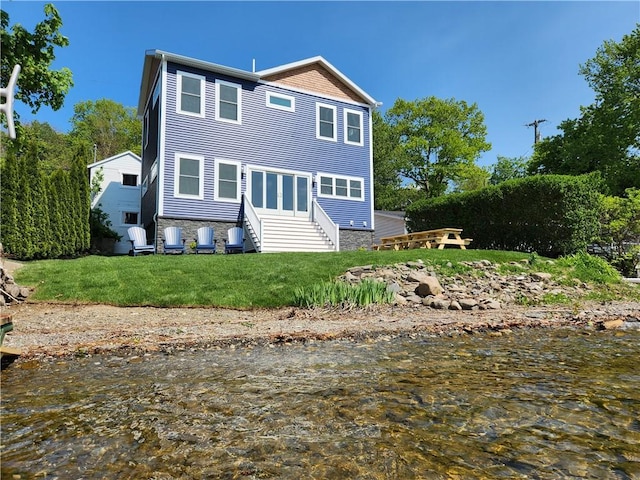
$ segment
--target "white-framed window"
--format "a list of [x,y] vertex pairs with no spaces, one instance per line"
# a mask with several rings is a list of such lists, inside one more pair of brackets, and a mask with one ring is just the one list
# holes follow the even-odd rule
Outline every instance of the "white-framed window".
[[144,131],[143,135],[144,141],[143,146],[145,149],[148,145],[149,139],[149,110],[147,109],[144,116]]
[[138,175],[136,174],[122,173],[122,186],[133,187],[137,187],[138,185]]
[[216,80],[215,87],[216,100],[215,115],[216,120],[232,123],[241,124],[242,118],[241,110],[242,108],[242,87],[241,85],[220,80]]
[[266,94],[266,106],[277,109],[291,112],[295,112],[295,99],[294,97],[278,93],[267,91]]
[[160,88],[161,84],[159,79],[156,83],[152,96],[152,104],[154,108],[159,99],[160,93]]
[[199,155],[175,153],[175,169],[174,192],[174,197],[197,199],[203,199],[204,177],[204,157]]
[[206,80],[204,76],[194,74],[186,72],[177,71],[177,113],[201,117],[205,117],[205,88]]
[[224,201],[237,203],[241,201],[241,163],[236,161],[223,159],[215,159],[215,182],[214,199],[220,201]]
[[318,103],[316,103],[316,138],[326,140],[337,141],[337,136],[336,107],[334,106]]
[[149,177],[147,176],[146,175],[142,183],[142,196],[144,196],[148,190],[148,188],[149,180],[148,182]]
[[338,176],[324,173],[318,173],[317,176],[319,179],[319,186],[318,197],[338,198],[353,200],[364,201],[363,178],[357,177]]
[[150,182],[152,182],[157,178],[158,172],[158,159],[156,158],[153,163],[150,170]]
[[348,109],[344,109],[344,144],[363,146],[363,116],[362,112]]
[[138,212],[129,212],[125,211],[123,212],[122,213],[122,224],[127,225],[138,225]]

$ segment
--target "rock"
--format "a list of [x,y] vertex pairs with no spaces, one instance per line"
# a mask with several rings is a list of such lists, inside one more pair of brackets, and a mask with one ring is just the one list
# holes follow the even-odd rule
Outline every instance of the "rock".
[[411,271],[407,276],[407,282],[417,283],[421,283],[428,280],[432,276],[424,272],[418,271]]
[[347,271],[344,276],[344,280],[350,283],[352,283],[357,282],[359,278],[349,271]]
[[449,308],[451,310],[462,310],[462,307],[458,301],[455,300],[450,303]]
[[401,286],[396,282],[394,280],[394,282],[387,285],[387,291],[394,292],[392,293],[398,294],[403,290]]
[[425,297],[429,295],[440,295],[445,291],[436,277],[427,276],[423,276],[422,280],[416,288],[415,293],[421,297]]
[[481,309],[492,310],[501,309],[501,303],[495,300],[487,300],[485,301],[484,301],[479,305]]
[[418,304],[422,303],[422,297],[419,296],[415,294],[411,294],[406,297],[407,302],[414,303],[418,303]]
[[624,324],[624,321],[621,319],[617,319],[615,320],[611,320],[603,322],[603,325],[604,329],[608,330],[621,328]]
[[407,303],[407,302],[406,298],[398,294],[395,294],[394,300],[396,305],[406,305]]
[[536,280],[537,281],[549,281],[552,277],[553,276],[549,273],[543,272],[532,272],[530,275],[532,279]]
[[448,309],[450,305],[451,302],[445,299],[441,298],[434,298],[430,303],[429,307],[436,309]]
[[472,310],[472,309],[477,307],[479,305],[478,304],[477,300],[471,298],[467,298],[465,299],[460,299],[458,302],[463,310]]

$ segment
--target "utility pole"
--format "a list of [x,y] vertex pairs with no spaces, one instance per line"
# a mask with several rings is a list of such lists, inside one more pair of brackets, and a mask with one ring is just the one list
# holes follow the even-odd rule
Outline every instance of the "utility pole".
[[534,126],[534,144],[538,143],[540,140],[540,135],[538,131],[538,126],[539,124],[547,121],[546,119],[537,119],[539,120],[535,120],[531,123],[524,125],[528,127]]

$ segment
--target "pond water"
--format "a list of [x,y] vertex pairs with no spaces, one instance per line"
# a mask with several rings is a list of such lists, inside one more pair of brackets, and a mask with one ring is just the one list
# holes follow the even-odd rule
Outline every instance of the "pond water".
[[364,343],[340,341],[236,349],[230,348],[132,357],[98,356],[51,362],[18,362],[2,372],[2,479],[78,479],[377,479],[556,478],[640,479],[640,331],[586,332],[563,330],[528,330],[498,337],[487,335],[428,338],[384,338]]

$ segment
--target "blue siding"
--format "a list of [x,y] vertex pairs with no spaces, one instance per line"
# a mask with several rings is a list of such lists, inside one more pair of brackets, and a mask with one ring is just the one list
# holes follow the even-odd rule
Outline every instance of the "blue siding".
[[[347,228],[352,219],[355,228],[363,228],[364,221],[370,229],[372,222],[371,208],[369,115],[366,107],[296,92],[269,85],[238,80],[169,63],[167,83],[165,153],[164,216],[235,220],[239,208],[238,204],[214,201],[214,158],[222,158],[253,165],[308,172],[314,175],[319,172],[363,178],[365,201],[319,198],[318,202],[337,224]],[[176,152],[205,156],[204,200],[188,200],[174,197],[174,160]],[[206,76],[205,107],[205,119],[176,113],[176,70],[195,73]],[[242,125],[215,121],[215,78],[242,85]],[[337,142],[316,139],[316,102],[337,106]],[[363,147],[344,144],[344,108],[363,112]],[[278,92],[295,97],[295,113],[266,107],[266,91]],[[242,192],[247,187],[243,179]],[[315,188],[312,197],[318,197]]]

